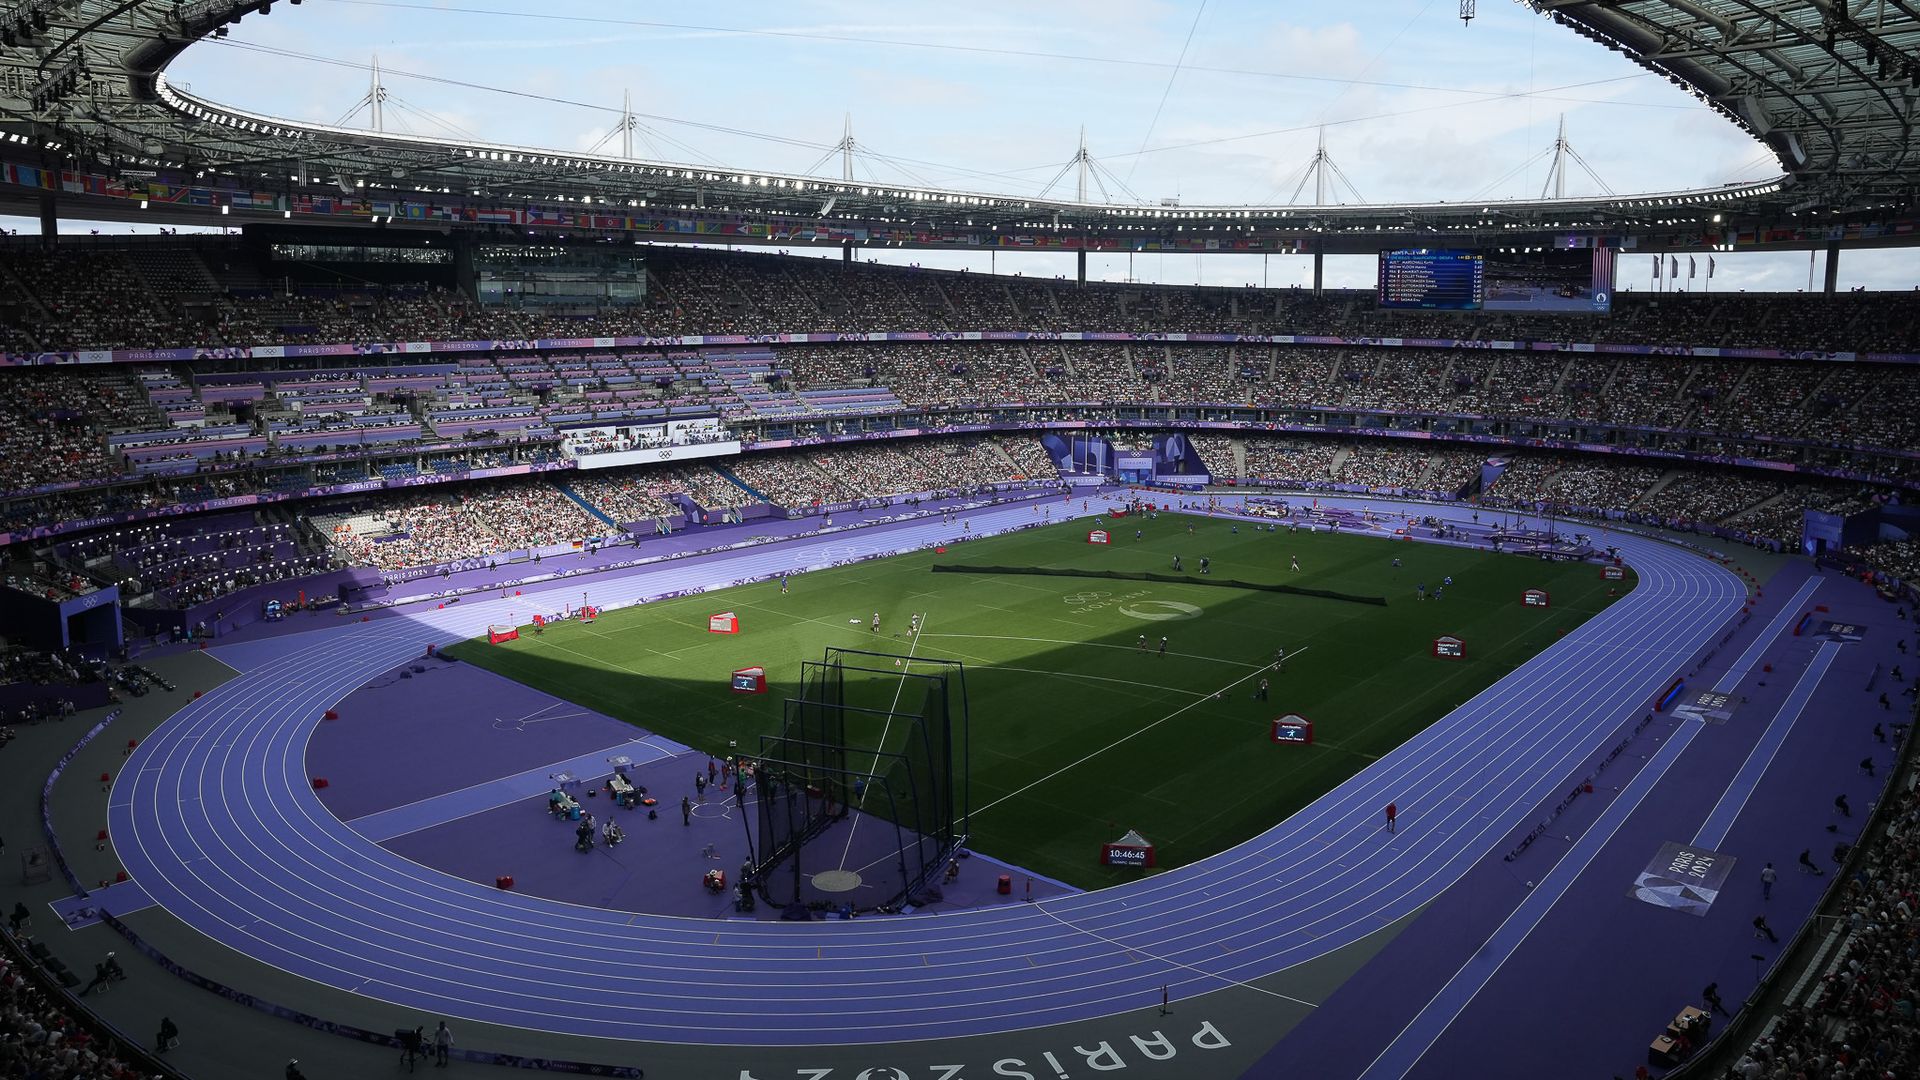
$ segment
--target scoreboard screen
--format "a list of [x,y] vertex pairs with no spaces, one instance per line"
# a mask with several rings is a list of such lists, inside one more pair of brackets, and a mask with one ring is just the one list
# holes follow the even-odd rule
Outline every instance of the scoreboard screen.
[[1433,249],[1408,249],[1380,253],[1378,268],[1378,298],[1381,307],[1392,309],[1480,310],[1484,302],[1484,256],[1476,251]]
[[1420,248],[1380,252],[1378,260],[1378,301],[1381,308],[1468,311],[1538,311],[1603,313],[1610,312],[1616,250],[1605,245],[1604,238],[1564,237],[1551,248],[1476,250]]

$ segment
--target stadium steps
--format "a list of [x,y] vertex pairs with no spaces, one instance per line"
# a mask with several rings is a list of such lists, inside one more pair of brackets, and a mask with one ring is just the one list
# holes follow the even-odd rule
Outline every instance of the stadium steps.
[[1329,467],[1329,479],[1338,483],[1340,477],[1347,463],[1354,456],[1354,448],[1350,446],[1342,446],[1336,453]]
[[1689,365],[1686,377],[1675,394],[1675,398],[1680,401],[1685,402],[1690,400],[1689,396],[1693,383],[1700,376],[1702,367],[1698,362]]
[[[13,271],[4,265],[0,265],[0,286],[5,286],[5,293],[15,301],[36,313],[42,323],[51,324],[53,319],[51,314],[40,300]],[[23,333],[26,327],[20,327]]]
[[611,517],[573,489],[570,484],[563,482],[557,482],[556,486],[562,494],[578,505],[591,516],[620,531],[620,524]]
[[1610,395],[1624,362],[1616,358],[1610,367],[1606,378],[1601,385],[1599,396],[1604,397]]
[[1441,460],[1437,457],[1427,457],[1425,461],[1425,465],[1414,486],[1420,489],[1432,490],[1432,481],[1441,466]]
[[717,474],[736,487],[750,495],[756,501],[770,504],[774,502],[764,494],[746,483],[725,466],[714,463],[712,467]]
[[1785,490],[1743,509],[1727,517],[1722,523],[1731,524],[1765,511],[1793,498],[1795,493],[1792,489]]
[[1652,498],[1680,477],[1680,470],[1674,469],[1668,469],[1653,484],[1628,504],[1628,508],[1641,504]]
[[929,278],[933,285],[935,291],[942,301],[948,315],[957,320],[959,316],[958,311],[937,275]]
[[[1811,407],[1820,401],[1828,386],[1834,379],[1838,373],[1837,371],[1825,371],[1820,376],[1795,405],[1795,412],[1801,414],[1806,414]],[[1836,368],[1844,365],[1831,365]]]
[[1556,379],[1551,391],[1552,395],[1558,397],[1563,393],[1563,389],[1573,370],[1575,361],[1570,359],[1563,363],[1560,373]]

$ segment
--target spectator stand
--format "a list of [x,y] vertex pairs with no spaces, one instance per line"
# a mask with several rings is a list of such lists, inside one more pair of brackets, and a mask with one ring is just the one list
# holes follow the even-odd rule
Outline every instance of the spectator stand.
[[[1854,1045],[1856,1061],[1869,1061],[1874,1045],[1891,1046],[1895,1057],[1877,1062],[1875,1071],[1856,1074],[1878,1077],[1881,1069],[1900,1076],[1920,1062],[1920,1022],[1890,1007],[1889,990],[1910,996],[1920,979],[1920,965],[1909,948],[1889,953],[1890,943],[1911,942],[1920,914],[1911,897],[1912,883],[1920,872],[1920,772],[1916,772],[1910,727],[1917,715],[1909,709],[1897,766],[1891,769],[1847,858],[1834,872],[1814,916],[1801,924],[1738,1010],[1708,1045],[1666,1075],[1667,1080],[1718,1080],[1722,1077],[1765,1078],[1811,1075],[1816,1061],[1832,1063],[1841,1045]],[[1865,899],[1873,915],[1857,921],[1848,913]],[[1893,887],[1907,896],[1868,895],[1876,887]],[[1865,967],[1859,954],[1876,969],[1869,976]],[[1884,912],[1891,923],[1878,922]]]

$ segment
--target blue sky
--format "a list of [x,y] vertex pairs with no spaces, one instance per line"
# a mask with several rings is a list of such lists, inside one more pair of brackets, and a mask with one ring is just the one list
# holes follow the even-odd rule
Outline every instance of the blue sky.
[[[1595,175],[1573,168],[1568,194],[1672,189],[1769,176],[1777,170],[1765,149],[1677,88],[1517,3],[1486,0],[1471,26],[1457,19],[1457,0],[1371,0],[1350,4],[1231,0],[976,0],[966,5],[824,0],[694,6],[575,0],[309,0],[248,18],[223,41],[194,46],[172,67],[171,78],[205,97],[300,120],[365,125],[369,61],[376,52],[386,73],[388,128],[565,149],[612,151],[623,91],[640,117],[636,156],[839,176],[840,158],[829,152],[851,115],[860,177],[1038,195],[1073,155],[1082,128],[1112,198],[1237,204],[1289,202],[1324,124],[1330,156],[1365,201],[1538,197],[1557,123],[1565,115],[1569,140]],[[1131,273],[1146,280],[1289,284],[1306,279],[1305,259],[1136,259]],[[1722,256],[1714,288],[1804,289],[1806,254]],[[1920,280],[1920,253],[1846,252],[1840,264],[1842,287],[1910,288]],[[1332,260],[1332,284],[1370,283],[1371,258]],[[1068,271],[1065,262],[1031,256],[1008,268],[1049,275]],[[1128,273],[1125,259],[1095,260],[1098,277]],[[985,257],[911,254],[925,261],[972,265]],[[1622,282],[1644,290],[1646,274],[1627,263]],[[1069,172],[1050,191],[1071,197],[1076,178]]]

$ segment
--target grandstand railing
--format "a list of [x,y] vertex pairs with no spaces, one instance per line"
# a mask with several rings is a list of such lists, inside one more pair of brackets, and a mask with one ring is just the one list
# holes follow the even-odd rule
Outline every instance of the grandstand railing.
[[[761,439],[744,448],[749,453],[801,447],[986,432],[1105,429],[1176,429],[1248,434],[1276,434],[1409,440],[1438,446],[1461,445],[1579,453],[1682,464],[1709,464],[1759,469],[1788,476],[1811,477],[1920,489],[1920,471],[1909,477],[1884,476],[1861,469],[1737,457],[1704,458],[1687,450],[1570,441],[1538,436],[1503,436],[1373,427],[1299,423],[1271,418],[1276,415],[1322,415],[1321,410],[1128,404],[1078,407],[1085,409],[1125,409],[1151,415],[1133,418],[1011,420],[923,425],[927,415],[914,414],[915,426],[833,435],[806,435]],[[141,510],[96,515],[0,533],[0,546],[104,526],[215,509],[231,509],[289,500],[373,491],[380,489],[576,468],[572,459],[540,463],[318,485],[301,490],[272,490]],[[412,453],[458,452],[514,443],[503,441],[422,448]],[[1059,413],[1069,405],[1003,406],[996,413]],[[1240,418],[1217,420],[1179,418],[1177,411],[1203,409]],[[70,494],[89,485],[60,485],[56,490],[18,494],[21,501],[40,494]],[[1851,451],[1891,457],[1920,458],[1920,451]],[[1621,429],[1568,422],[1568,426],[1593,434]],[[1674,431],[1670,435],[1732,441],[1724,436]],[[980,413],[981,409],[955,406],[938,413]],[[349,455],[334,454],[308,459],[329,462]],[[1803,443],[1810,449],[1839,450],[1819,443]],[[259,466],[288,464],[282,460],[265,460]],[[1352,417],[1354,413],[1328,412],[1323,415]],[[229,472],[246,463],[226,463]]]
[[1611,356],[1666,356],[1691,359],[1799,360],[1920,364],[1920,352],[1890,352],[1695,346],[1676,342],[1656,345],[1556,340],[1477,340],[1430,337],[1160,332],[976,330],[972,331],[786,332],[746,335],[723,334],[510,340],[465,340],[166,347],[138,349],[65,350],[0,354],[0,367],[82,364],[184,362],[200,359],[266,359],[476,353],[510,350],[587,350],[790,344],[840,344],[962,341],[1284,345],[1450,349],[1501,352],[1560,353]]

